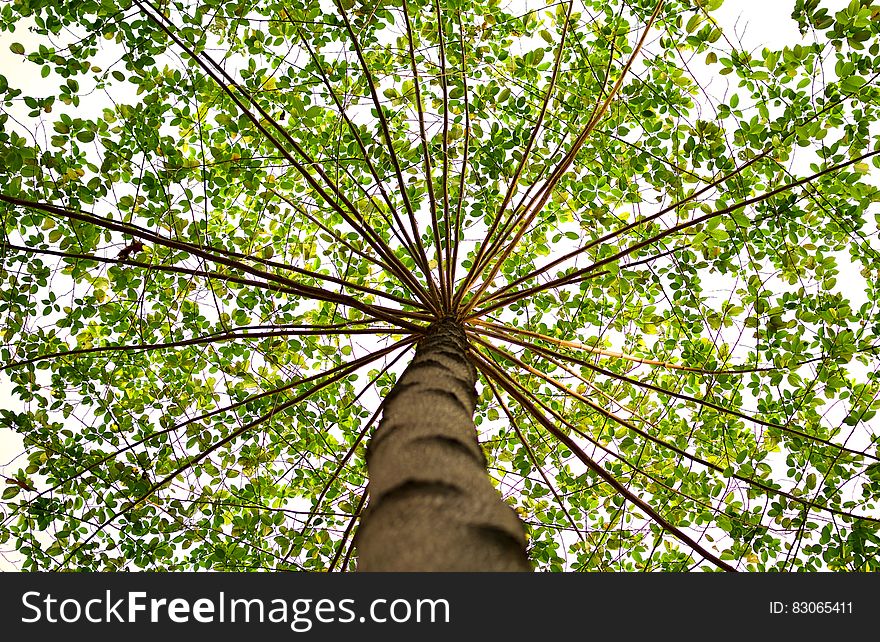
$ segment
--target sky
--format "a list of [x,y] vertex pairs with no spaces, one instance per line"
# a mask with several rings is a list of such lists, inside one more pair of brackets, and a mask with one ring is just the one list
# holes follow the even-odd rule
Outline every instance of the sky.
[[[767,47],[773,49],[798,42],[800,38],[796,24],[790,18],[794,0],[726,0],[725,4],[712,15],[721,25],[724,31],[734,42],[739,41],[744,49],[752,51]],[[31,83],[42,81],[34,75],[34,66],[21,64],[21,58],[10,51],[9,47],[12,42],[21,42],[28,46],[28,34],[20,28],[13,34],[0,32],[0,69],[13,85],[25,80]],[[21,441],[11,430],[0,428],[0,476],[7,472],[12,473],[20,467]],[[18,404],[12,396],[8,378],[0,371],[0,408],[18,410]],[[848,5],[848,0],[822,0],[820,5],[828,8],[832,14]],[[846,294],[854,301],[863,300],[864,295],[857,291],[851,291]],[[12,564],[0,557],[0,570],[13,568]],[[841,283],[848,283],[844,273]]]

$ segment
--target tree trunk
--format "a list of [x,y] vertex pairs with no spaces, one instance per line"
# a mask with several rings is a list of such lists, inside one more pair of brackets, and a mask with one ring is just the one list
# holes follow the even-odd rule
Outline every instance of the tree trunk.
[[485,456],[479,444],[473,417],[476,401],[476,370],[467,356],[468,345],[464,332],[452,319],[435,322],[418,345],[414,358],[385,399],[383,417],[367,449],[370,502],[362,517],[356,539],[359,571],[531,571],[526,553],[524,527],[515,512],[506,505],[488,478]]

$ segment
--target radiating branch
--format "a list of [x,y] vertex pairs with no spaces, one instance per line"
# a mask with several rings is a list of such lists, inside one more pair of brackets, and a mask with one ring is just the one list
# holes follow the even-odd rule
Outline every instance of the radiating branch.
[[[451,305],[452,310],[456,308],[455,299],[456,270],[458,263],[458,256],[461,243],[462,219],[462,211],[465,194],[465,183],[469,159],[469,151],[471,131],[469,92],[467,77],[467,57],[464,38],[464,32],[460,10],[456,15],[459,29],[459,40],[461,60],[461,73],[465,118],[465,125],[463,157],[459,178],[455,225],[450,225],[447,230],[449,237],[447,244],[447,266],[448,274],[447,281],[450,287],[450,291],[454,293]],[[452,247],[450,256],[450,245]]]
[[216,343],[240,339],[251,340],[275,337],[302,336],[362,335],[383,334],[388,335],[409,334],[409,332],[396,328],[356,328],[350,326],[365,323],[358,321],[343,324],[310,326],[299,328],[292,328],[285,325],[271,326],[256,326],[265,330],[256,330],[252,327],[243,327],[233,331],[222,331],[199,337],[159,343],[99,346],[52,352],[0,365],[0,370],[8,370],[40,362],[45,360],[91,354],[113,352],[142,352]]
[[[282,286],[270,280],[268,283],[220,272],[156,263],[148,263],[125,258],[111,258],[94,255],[23,246],[0,241],[0,251],[6,249],[18,252],[56,256],[64,258],[142,268],[153,271],[184,274],[197,277],[235,283],[242,285],[302,296],[302,292],[294,288]],[[330,275],[262,260],[257,262],[319,280],[323,280],[353,290],[398,303],[402,305],[425,309],[421,303],[370,287],[350,282]],[[244,254],[211,247],[209,251],[240,260],[256,260]],[[431,316],[403,311],[403,315],[423,320],[431,320]],[[188,248],[202,249],[202,247],[186,242],[180,242]]]
[[815,180],[830,173],[841,170],[880,154],[880,150],[874,150],[860,155],[845,162],[834,165],[811,175],[756,196],[678,224],[599,260],[588,266],[547,282],[524,289],[496,300],[488,306],[471,313],[470,318],[474,318],[546,290],[581,282],[591,277],[592,273],[605,266],[616,262],[624,257],[656,243],[669,236],[712,219],[758,203]]
[[370,304],[366,304],[351,296],[296,282],[286,277],[259,269],[224,256],[215,254],[210,250],[186,242],[164,237],[142,228],[89,214],[80,211],[49,204],[25,200],[0,194],[0,201],[14,205],[42,211],[69,219],[90,223],[106,229],[127,234],[154,244],[186,252],[207,260],[227,266],[258,277],[285,285],[293,292],[301,296],[348,306],[363,312],[369,316],[415,331],[419,331],[419,326],[400,318],[397,311]]
[[[654,23],[659,16],[664,4],[664,0],[659,0],[643,31],[642,35],[625,64],[620,75],[605,100],[584,128],[564,158],[534,197],[523,207],[510,231],[519,228],[505,249],[501,251],[501,244],[496,245],[495,255],[499,255],[494,266],[473,295],[468,304],[464,305],[462,311],[465,316],[478,305],[483,294],[491,285],[505,261],[511,254],[546,203],[558,183],[574,161],[577,154],[595,127],[600,122],[611,103],[619,91],[632,65],[638,56]],[[494,256],[487,256],[481,269],[485,269]]]
[[[530,136],[498,211],[482,242],[479,246],[476,256],[460,288],[453,299],[453,305],[457,307],[484,267],[484,258],[493,256],[500,241],[493,238],[515,193],[518,184],[542,126],[550,101],[555,89],[574,4],[573,0],[568,2],[568,7],[563,24],[562,33],[556,52],[551,78],[536,120],[531,129]],[[514,214],[503,224],[498,238],[503,239],[508,232],[508,224],[515,220]]]
[[[154,23],[201,68],[236,105],[241,111],[293,166],[322,199],[350,225],[394,268],[393,273],[404,282],[410,281],[409,273],[382,237],[365,222],[356,207],[321,168],[315,164],[302,146],[248,93],[206,52],[197,53],[176,32],[174,26],[150,0],[132,0]],[[250,110],[235,93],[232,88],[236,89],[279,134],[307,164],[298,161],[281,142]],[[414,294],[422,298],[424,294],[417,282],[413,286]],[[313,167],[327,189],[310,173],[308,166]],[[424,302],[431,307],[433,300],[425,297]],[[332,197],[327,190],[333,192]]]
[[512,413],[502,398],[492,379],[487,378],[486,382],[498,403],[501,407],[510,424],[524,448],[531,463],[537,470],[543,480],[545,485],[554,497],[557,505],[561,508],[572,528],[582,542],[586,543],[586,539],[583,532],[578,526],[563,500],[543,469],[537,458],[536,454],[520,430]]
[[[771,156],[776,146],[769,146],[730,172],[717,177],[703,187],[663,208],[654,214],[636,220],[618,229],[608,233],[555,259],[541,267],[509,283],[483,299],[482,303],[501,298],[504,294],[541,275],[553,268],[571,259],[588,251],[592,248],[624,234],[635,228],[654,221],[701,196],[710,190],[734,178],[759,161]],[[792,124],[787,132],[780,135],[780,143],[796,135],[800,128],[840,105],[853,96],[853,94],[844,94],[843,96],[830,102],[807,118]],[[880,76],[879,71],[870,78],[871,82]],[[675,168],[680,172],[685,170],[681,168]]]
[[[771,366],[746,366],[715,370],[682,365],[660,360],[649,359],[626,353],[602,349],[577,342],[563,340],[542,334],[511,326],[484,321],[480,319],[473,319],[471,323],[505,333],[511,333],[525,336],[554,344],[559,346],[583,351],[601,356],[621,359],[635,363],[655,366],[707,375],[724,375],[771,371],[779,369]],[[474,332],[481,332],[480,328],[473,328]]]
[[344,22],[361,68],[367,82],[371,96],[383,133],[396,175],[401,197],[408,215],[417,250],[417,255],[413,257],[420,266],[427,281],[429,289],[433,295],[431,302],[439,311],[439,294],[429,268],[429,264],[411,201],[409,197],[397,154],[395,150],[389,126],[380,102],[373,77],[366,62],[360,42],[352,27],[346,10],[342,3],[336,0],[335,4]]
[[112,515],[102,522],[101,526],[83,540],[77,543],[58,566],[62,569],[72,557],[92,540],[103,528],[147,499],[181,474],[192,468],[211,454],[247,432],[261,425],[277,415],[309,398],[313,395],[344,378],[362,366],[359,362],[352,362],[335,374],[318,383],[287,401],[276,405],[270,410],[253,420],[232,431],[226,436],[213,443],[197,455],[190,458],[184,463],[158,481],[154,482],[148,489],[137,498],[126,503],[121,509],[114,511]]
[[592,362],[560,352],[555,352],[537,344],[486,330],[484,334],[515,344],[533,351],[541,355],[555,357],[587,368],[601,375],[635,386],[702,406],[764,427],[776,429],[794,436],[827,446],[839,451],[847,452],[852,455],[862,458],[880,461],[880,459],[866,452],[855,450],[822,438],[802,431],[789,425],[772,422],[752,416],[737,410],[725,407],[710,401],[671,390],[603,368]]
[[476,352],[473,352],[477,366],[484,375],[495,380],[517,403],[541,424],[555,438],[569,448],[585,466],[601,478],[626,500],[643,511],[657,524],[707,560],[724,570],[734,572],[735,568],[707,550],[696,541],[661,515],[656,510],[617,480],[613,475],[587,455],[579,445],[550,421],[532,402],[528,397],[520,392],[506,374]]
[[332,572],[335,568],[343,549],[346,548],[346,542],[349,542],[341,568],[344,572],[347,567],[353,548],[354,541],[351,537],[354,527],[363,512],[365,506],[368,493],[365,488],[361,494],[357,505],[351,517],[348,525],[339,544],[336,552],[328,568],[327,572]]
[[316,52],[310,43],[299,30],[300,39],[318,70],[325,87],[350,131],[363,156],[364,161],[384,201],[388,207],[394,221],[398,225],[396,229],[389,224],[389,228],[394,235],[402,234],[403,238],[397,238],[413,257],[417,256],[415,245],[401,219],[393,202],[385,189],[383,180],[380,176],[361,138],[359,130],[348,115],[344,105],[333,88]]
[[[449,110],[448,73],[445,44],[444,21],[441,11],[439,0],[434,0],[435,13],[439,41],[440,79],[442,95],[443,117],[442,137],[441,146],[443,159],[442,176],[443,206],[443,220],[448,234],[449,224],[449,197],[448,184],[449,162]],[[444,314],[451,314],[452,310],[451,304],[452,298],[451,290],[452,284],[446,282],[441,251],[441,240],[439,229],[435,229],[435,242],[437,251],[438,271],[440,278],[442,295],[444,303]]]
[[[434,191],[431,160],[427,136],[421,90],[421,84],[415,54],[415,48],[412,25],[409,13],[407,0],[402,0],[402,12],[404,17],[411,72],[413,76],[413,85],[422,151],[423,167],[428,195],[428,201],[431,218],[431,226],[435,242],[435,259],[437,263],[439,278],[440,299],[446,308],[446,286],[444,277],[443,262],[438,221],[437,200]],[[445,95],[445,79],[444,81],[444,97]],[[377,104],[377,110],[381,109]]]
[[213,416],[231,411],[264,398],[281,394],[295,387],[313,382],[326,377],[335,377],[340,374],[335,381],[361,368],[398,349],[408,347],[415,341],[415,337],[408,337],[386,348],[381,349],[350,362],[337,365],[329,369],[311,376],[299,379],[274,389],[253,395],[239,401],[157,431],[129,443],[124,447],[117,449],[93,462],[73,475],[65,478],[34,496],[31,501],[52,492],[124,453],[163,436],[179,431],[189,425],[209,418]]

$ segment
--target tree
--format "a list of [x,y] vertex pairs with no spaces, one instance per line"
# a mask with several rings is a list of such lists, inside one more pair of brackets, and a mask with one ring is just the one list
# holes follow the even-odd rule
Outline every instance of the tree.
[[875,570],[880,542],[877,345],[878,276],[876,189],[880,8],[859,0],[834,13],[814,0],[797,0],[792,14],[804,39],[780,50],[746,51],[713,17],[723,0],[583,0],[546,3],[455,0],[161,1],[43,3],[21,0],[1,8],[3,39],[29,79],[0,76],[3,368],[20,403],[1,412],[4,425],[20,434],[26,452],[7,468],[0,540],[25,569],[307,569],[466,568],[564,570]]

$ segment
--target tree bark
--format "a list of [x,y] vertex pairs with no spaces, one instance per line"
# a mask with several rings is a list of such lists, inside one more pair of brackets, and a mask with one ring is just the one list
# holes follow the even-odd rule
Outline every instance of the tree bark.
[[362,517],[356,538],[359,571],[530,571],[524,528],[516,513],[506,505],[488,478],[485,456],[479,444],[473,417],[477,399],[475,387],[477,372],[467,355],[468,345],[464,331],[451,319],[435,322],[418,344],[414,358],[386,398],[381,421],[366,452],[369,480],[369,504]]

